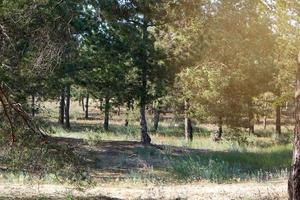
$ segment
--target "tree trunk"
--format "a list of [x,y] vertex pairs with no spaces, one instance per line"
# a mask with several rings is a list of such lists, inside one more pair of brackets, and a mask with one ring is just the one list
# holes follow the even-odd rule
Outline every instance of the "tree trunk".
[[129,119],[128,121],[130,109],[131,108],[130,101],[128,101],[127,104],[126,113],[125,126],[127,127],[129,123]]
[[134,100],[132,100],[129,105],[130,105],[130,108],[133,112],[134,108]]
[[32,94],[31,99],[31,107],[32,117],[35,117],[35,96],[36,95]]
[[289,199],[292,200],[300,200],[300,54],[299,52],[298,59],[298,65],[296,78],[296,82],[295,103],[295,120],[296,122],[295,127],[294,140],[293,157],[290,176],[288,185]]
[[106,132],[109,128],[109,112],[110,106],[109,102],[110,100],[107,96],[105,99],[105,103],[104,107],[105,105],[104,112],[105,116],[104,117],[104,122],[103,127],[105,131],[106,129]]
[[160,118],[160,109],[158,108],[154,108],[153,111],[153,131],[156,132],[157,132]]
[[88,92],[86,96],[85,109],[85,119],[89,119],[89,94]]
[[146,69],[143,68],[142,71],[142,77],[141,75],[142,80],[142,84],[140,102],[140,118],[141,136],[141,142],[144,144],[149,144],[151,143],[151,139],[149,135],[148,134],[146,116],[146,104],[147,88],[147,84]]
[[267,126],[267,116],[264,116],[263,127],[264,125],[264,130],[266,130]]
[[218,126],[217,139],[221,139],[222,138],[223,130],[223,122],[222,117],[220,117],[218,122]]
[[186,99],[185,102],[185,137],[187,141],[192,141],[193,139],[193,133],[191,119],[189,117],[189,112],[190,106],[189,99]]
[[120,106],[117,107],[118,111],[117,109],[117,114],[119,117],[121,113],[121,109]]
[[151,143],[151,139],[149,135],[148,136],[147,127],[146,115],[145,111],[146,113],[145,105],[140,105],[140,118],[141,134],[141,142],[144,144],[149,144]]
[[70,101],[71,97],[70,90],[70,86],[69,84],[66,88],[66,92],[65,99],[66,97],[65,112],[65,128],[69,129],[71,128],[70,123]]
[[65,91],[66,90],[62,89],[60,95],[59,110],[59,123],[60,125],[64,125],[65,108]]
[[281,132],[281,106],[277,105],[276,108],[276,134],[279,134],[280,136]]
[[84,98],[84,96],[81,96],[80,99],[83,112],[85,112]]

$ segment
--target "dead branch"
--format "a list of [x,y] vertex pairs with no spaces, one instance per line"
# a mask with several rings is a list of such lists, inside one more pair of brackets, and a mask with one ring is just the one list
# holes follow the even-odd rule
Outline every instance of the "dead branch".
[[29,130],[38,135],[44,138],[46,137],[46,134],[44,133],[33,123],[31,118],[28,113],[26,113],[20,104],[13,102],[13,100],[11,100],[6,92],[5,88],[3,83],[1,86],[0,84],[0,101],[3,106],[5,115],[9,122],[11,131],[12,138],[12,142],[14,143],[16,139],[15,132],[14,134],[15,126],[12,121],[12,114],[7,110],[11,109],[20,117],[24,123],[29,129]]
[[4,114],[7,119],[8,119],[10,126],[10,130],[11,128],[10,132],[12,133],[10,133],[12,137],[12,143],[16,142],[15,141],[14,125],[13,125],[10,113],[9,112],[7,109],[9,108],[7,108],[8,106],[7,101],[5,97],[2,92],[2,89],[0,89],[0,101],[3,106]]

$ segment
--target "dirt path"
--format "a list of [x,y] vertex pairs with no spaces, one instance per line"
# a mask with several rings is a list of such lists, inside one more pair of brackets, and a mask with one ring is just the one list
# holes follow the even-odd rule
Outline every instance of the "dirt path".
[[196,199],[204,199],[202,200],[214,199],[218,200],[237,199],[287,199],[286,193],[287,189],[286,180],[280,180],[280,181],[265,183],[253,183],[227,184],[218,184],[204,183],[185,185],[159,186],[151,187],[130,187],[120,186],[99,186],[80,191],[60,185],[28,185],[4,184],[0,185],[0,199],[36,199],[42,197],[45,199],[71,199],[70,196],[74,199],[151,199],[187,199],[191,200]]

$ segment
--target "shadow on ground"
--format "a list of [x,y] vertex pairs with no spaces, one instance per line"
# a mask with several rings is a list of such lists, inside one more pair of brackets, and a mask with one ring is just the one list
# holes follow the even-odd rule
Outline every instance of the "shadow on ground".
[[[250,152],[228,151],[224,152],[220,151],[215,151],[204,149],[193,149],[186,147],[178,147],[166,145],[142,145],[141,143],[132,141],[100,141],[93,145],[91,145],[81,139],[54,137],[52,141],[61,145],[66,145],[70,146],[85,160],[84,165],[95,172],[95,178],[99,178],[102,180],[109,180],[126,178],[136,172],[143,174],[150,172],[154,174],[158,172],[161,177],[164,173],[166,178],[175,178],[177,170],[174,175],[172,169],[182,166],[183,173],[189,172],[188,170],[199,170],[206,170],[206,168],[218,168],[216,169],[209,169],[209,173],[219,173],[219,176],[223,176],[224,173],[229,174],[228,179],[233,178],[229,175],[235,176],[236,173],[241,173],[241,176],[247,176],[247,174],[260,174],[264,180],[264,174],[271,174],[268,178],[272,178],[272,173],[282,170],[288,169],[291,161],[292,150],[285,148],[274,151]],[[224,172],[221,170],[229,170]],[[188,166],[192,164],[194,166]]]

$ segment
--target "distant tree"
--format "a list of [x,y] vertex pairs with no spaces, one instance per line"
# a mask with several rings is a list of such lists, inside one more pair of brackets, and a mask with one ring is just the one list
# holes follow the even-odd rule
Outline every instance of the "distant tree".
[[[254,98],[269,90],[268,87],[273,78],[274,67],[273,60],[273,52],[266,49],[273,49],[275,38],[270,27],[270,19],[260,13],[259,8],[260,4],[256,2],[234,1],[217,1],[212,6],[214,10],[214,14],[208,18],[208,26],[200,38],[205,38],[201,56],[197,59],[196,54],[192,65],[178,75],[178,85],[183,97],[189,100],[193,115],[199,119],[206,117],[212,117],[214,122],[219,125],[218,138],[222,133],[222,125],[225,124],[236,127],[248,127],[250,132],[254,132],[255,115],[257,112],[254,105]],[[260,37],[256,37],[259,33]]]
[[165,10],[166,2],[161,0],[157,1],[149,0],[145,1],[121,1],[123,2],[114,1],[102,2],[102,8],[104,8],[102,13],[107,22],[119,26],[120,34],[126,37],[127,48],[130,55],[130,64],[135,75],[136,75],[133,87],[135,92],[134,97],[139,100],[140,114],[141,142],[148,145],[151,141],[148,131],[146,116],[146,105],[150,103],[159,96],[156,92],[152,92],[158,82],[163,82],[168,81],[166,74],[168,75],[166,66],[163,61],[163,54],[160,48],[155,45],[156,40],[154,36],[155,31],[167,21],[165,21],[167,14]]

